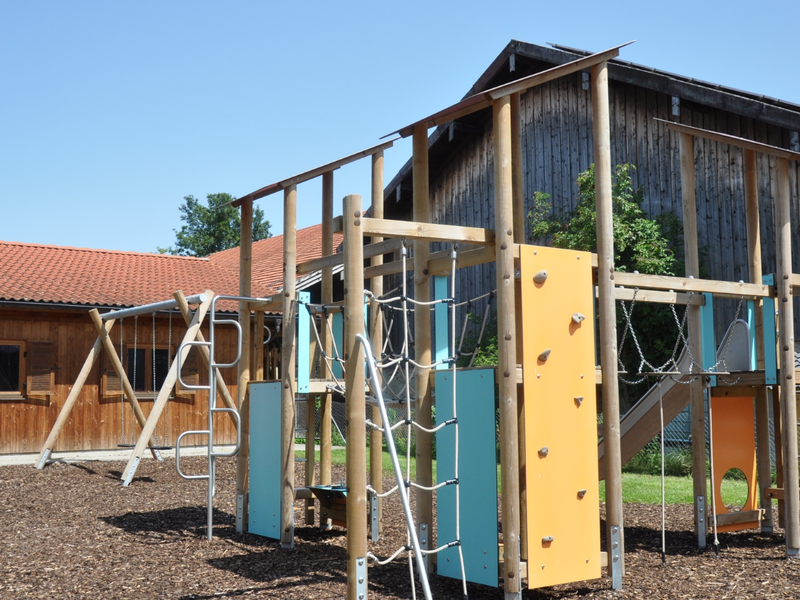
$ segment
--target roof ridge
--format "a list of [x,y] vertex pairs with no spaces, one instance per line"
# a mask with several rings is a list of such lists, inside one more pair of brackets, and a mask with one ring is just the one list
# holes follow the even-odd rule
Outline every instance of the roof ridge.
[[135,252],[137,251],[117,250],[101,249],[80,247],[64,246],[49,244],[42,244],[0,240],[0,245],[17,246],[32,248],[63,250],[79,252],[87,252],[95,254],[104,254],[127,255],[140,257],[145,256],[174,259],[184,259],[210,262],[208,257],[201,257],[177,255],[163,253]]

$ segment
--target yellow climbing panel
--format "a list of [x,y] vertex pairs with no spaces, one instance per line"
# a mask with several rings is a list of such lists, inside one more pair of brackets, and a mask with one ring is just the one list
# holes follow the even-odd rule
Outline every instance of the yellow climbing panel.
[[601,577],[601,564],[595,377],[594,312],[591,255],[587,253],[522,245],[520,256],[524,389],[525,412],[528,555],[528,587],[534,588]]

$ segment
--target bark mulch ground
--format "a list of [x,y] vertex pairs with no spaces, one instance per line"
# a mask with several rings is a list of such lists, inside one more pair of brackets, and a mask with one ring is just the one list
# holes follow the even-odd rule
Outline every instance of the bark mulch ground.
[[[131,487],[123,488],[118,481],[124,463],[54,463],[41,472],[30,466],[0,466],[0,598],[155,598],[198,599],[249,597],[297,599],[346,597],[346,539],[344,529],[322,532],[316,527],[296,526],[296,545],[294,550],[281,550],[276,542],[252,535],[236,535],[234,524],[235,465],[232,459],[219,460],[214,541],[205,540],[205,482],[185,482],[176,475],[173,461],[143,460]],[[721,535],[721,556],[696,550],[691,529],[691,506],[668,506],[667,567],[660,565],[660,506],[630,505],[624,506],[627,571],[622,591],[611,591],[608,578],[525,592],[525,598],[714,598],[800,598],[800,561],[784,559],[784,536],[747,532]],[[369,599],[411,598],[406,559],[370,570]],[[372,551],[384,557],[406,541],[399,501],[390,500],[384,511],[384,537]],[[434,598],[461,598],[460,582],[432,576]],[[502,599],[502,590],[470,585],[470,599]],[[203,472],[205,460],[186,458],[185,471]],[[342,467],[334,471],[335,482],[345,475]]]

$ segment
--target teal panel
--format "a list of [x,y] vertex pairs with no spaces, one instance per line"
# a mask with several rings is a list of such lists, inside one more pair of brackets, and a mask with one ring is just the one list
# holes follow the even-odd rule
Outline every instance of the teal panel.
[[[439,303],[434,306],[435,345],[435,351],[434,362],[446,360],[450,355],[449,346],[448,305],[444,303]],[[438,300],[448,298],[448,277],[444,276],[433,276],[434,290],[434,299]],[[448,364],[440,364],[436,369],[448,369]]]
[[297,393],[304,394],[309,392],[310,366],[310,316],[307,308],[304,303],[310,303],[310,292],[299,292],[298,317],[297,354]]
[[[336,312],[332,314],[332,323],[333,337],[335,348],[333,351],[333,356],[336,357],[338,352],[339,357],[343,358],[344,354],[343,343],[343,317],[341,312]],[[336,378],[341,378],[343,375],[342,365],[337,362],[332,362],[332,370]]]
[[[776,328],[775,311],[775,307],[774,298],[763,298],[763,328],[764,346],[765,380],[765,384],[777,384]],[[764,285],[774,285],[774,275],[766,275],[761,279]]]
[[281,453],[281,381],[250,383],[250,431],[249,489],[248,532],[274,539],[280,539],[280,501],[281,479],[280,457]]
[[[709,293],[704,293],[705,301],[705,305],[701,306],[700,314],[701,318],[702,365],[704,369],[710,369],[716,362],[716,345],[714,327],[713,295]],[[717,377],[712,375],[709,379],[709,385],[714,388],[717,384]]]
[[[468,581],[494,587],[498,587],[498,541],[497,466],[496,462],[494,368],[461,370],[457,372],[457,411],[459,431],[459,463],[460,529],[466,576]],[[456,486],[449,485],[437,490],[437,545],[441,546],[456,539]],[[439,483],[455,477],[455,425],[448,425],[436,434],[437,464],[437,476]],[[438,424],[453,417],[452,370],[435,372],[436,406],[436,419]],[[439,575],[461,579],[461,570],[457,546],[442,551],[439,555],[437,569]]]

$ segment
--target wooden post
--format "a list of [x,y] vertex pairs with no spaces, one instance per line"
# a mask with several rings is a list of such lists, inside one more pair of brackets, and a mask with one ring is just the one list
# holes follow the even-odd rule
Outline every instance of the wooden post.
[[[773,530],[772,500],[766,495],[766,490],[772,486],[771,473],[769,418],[769,410],[766,386],[758,386],[755,391],[755,411],[757,446],[757,467],[760,495],[760,506],[764,511],[761,523],[761,530],[770,534]],[[762,284],[762,265],[756,155],[755,150],[743,149],[744,169],[744,183],[749,270],[750,283]],[[757,362],[757,368],[763,370],[765,366],[764,357],[762,301],[758,300],[755,304],[755,330]]]
[[[104,349],[115,371],[122,382],[124,394],[131,406],[134,415],[141,428],[143,429],[147,420],[142,410],[137,398],[114,347],[97,309],[91,309],[89,314],[96,329]],[[153,455],[157,460],[161,460],[161,458],[153,446],[152,439],[148,439],[148,445]]]
[[264,381],[264,310],[258,310],[255,315],[254,339],[255,361],[255,368],[254,372],[255,380],[260,381]]
[[[216,369],[217,390],[221,395],[226,408],[237,409],[237,406],[232,397],[223,379],[220,370]],[[173,296],[177,303],[187,327],[191,325],[193,315],[182,291],[176,291]],[[195,347],[207,368],[210,360],[210,349],[206,346],[200,345]],[[198,342],[206,342],[205,337],[199,329],[196,338]],[[232,424],[236,425],[236,418],[229,413]]]
[[[53,426],[36,460],[36,468],[40,470],[45,466],[48,459],[53,450],[56,441],[67,421],[71,412],[94,365],[101,352],[102,346],[101,337],[97,337],[83,365]],[[104,330],[108,333],[113,328],[114,320],[104,322]]]
[[346,396],[347,436],[346,454],[347,476],[347,600],[361,600],[358,591],[367,589],[367,577],[366,558],[367,553],[366,444],[366,422],[364,353],[362,345],[356,341],[355,335],[364,333],[363,235],[361,229],[362,207],[360,195],[347,195],[343,201],[345,297],[344,325],[345,331],[344,339],[346,368]]
[[516,327],[514,259],[513,242],[514,238],[512,178],[511,101],[510,96],[504,96],[493,103],[495,248],[496,262],[498,355],[498,383],[500,430],[500,449],[502,489],[503,569],[505,598],[517,598],[521,593],[520,560],[520,502],[517,392],[516,373]]
[[[511,131],[513,216],[514,244],[525,244],[525,204],[523,171],[520,92],[511,95]],[[525,562],[528,558],[527,522],[526,455],[524,384],[518,384],[517,391],[519,465],[520,509],[520,559]],[[521,315],[517,318],[516,341],[517,363],[522,365],[523,339]],[[515,301],[519,306],[522,301],[521,287],[517,281],[515,285]],[[519,266],[515,262],[515,269]]]
[[[380,219],[384,218],[384,159],[383,150],[372,155],[372,200],[371,208],[373,218]],[[380,494],[383,490],[382,463],[382,433],[373,427],[370,433],[370,484],[375,491]],[[370,340],[374,355],[380,360],[384,339],[382,313],[380,304],[373,303],[370,313]],[[383,276],[371,278],[370,289],[376,298],[383,295]],[[371,420],[377,427],[382,427],[382,418],[378,406],[372,405],[371,410]],[[378,498],[378,513],[379,533],[382,526],[382,500]],[[383,255],[377,255],[371,259],[371,266],[383,265]],[[382,237],[375,236],[371,240],[372,244],[383,241]],[[374,384],[381,385],[380,381]]]
[[[147,445],[154,432],[161,413],[168,400],[177,381],[178,373],[178,364],[184,364],[190,348],[186,347],[179,355],[180,361],[176,360],[172,364],[140,434],[133,452],[122,474],[123,486],[127,486],[131,483],[140,460]],[[183,339],[182,344],[195,340],[212,301],[214,294],[211,290],[206,290],[206,299],[197,309]]]
[[[321,402],[320,442],[321,449],[320,464],[320,485],[331,485],[332,418],[332,394],[325,393],[320,396]],[[333,235],[332,231],[333,211],[333,171],[323,173],[322,180],[322,255],[327,256],[333,253]],[[332,267],[323,267],[321,274],[321,301],[324,306],[333,302],[333,296]],[[320,328],[322,348],[327,356],[332,356],[332,341],[328,324],[322,323]],[[329,375],[326,368],[323,377],[327,379]],[[321,318],[325,319],[324,314]]]
[[794,346],[794,314],[791,284],[792,274],[792,259],[790,201],[790,188],[788,162],[787,158],[777,158],[777,195],[775,200],[776,210],[776,255],[777,263],[776,284],[779,308],[780,352],[781,361],[780,380],[782,421],[784,425],[782,440],[783,455],[786,552],[787,558],[800,555],[800,491],[798,487],[797,412],[795,391]]
[[[236,533],[244,533],[247,529],[248,501],[249,445],[249,437],[250,433],[248,384],[250,379],[251,335],[251,323],[249,302],[239,301],[239,320],[242,335],[241,346],[242,350],[238,368],[237,402],[241,423],[241,446],[237,456],[236,494],[237,499],[236,512]],[[241,204],[240,235],[240,266],[239,295],[245,297],[251,296],[252,231],[252,200]]]
[[[621,577],[624,573],[624,533],[621,476],[621,455],[617,350],[616,311],[614,289],[615,268],[612,194],[608,89],[608,65],[604,62],[591,67],[596,206],[597,210],[598,269],[600,357],[602,372],[602,394],[603,430],[606,465],[606,539],[609,569],[614,589],[621,589]],[[613,547],[617,537],[619,548]]]
[[[413,134],[413,217],[415,222],[430,223],[428,142],[427,127],[423,124],[416,127]],[[419,301],[430,301],[431,293],[428,265],[430,245],[427,241],[415,240],[413,244],[414,252],[413,260],[414,268],[414,298]],[[431,315],[427,307],[419,307],[414,313],[414,359],[418,364],[427,365],[431,363]],[[430,378],[430,370],[417,368],[415,379],[416,421],[427,430],[432,428],[432,414]],[[417,480],[421,486],[429,487],[433,486],[432,471],[432,435],[419,429],[414,432],[416,436],[416,458]],[[431,532],[433,517],[431,492],[415,488],[417,526]],[[427,535],[428,546],[423,541],[421,546],[434,548],[432,536]],[[426,555],[426,567],[430,570],[430,555]]]
[[[707,492],[704,389],[704,382],[702,376],[689,383],[693,468],[694,515],[695,529],[699,548],[705,548],[708,525],[707,515],[711,514],[709,509],[710,503]],[[697,217],[695,193],[695,172],[693,138],[690,134],[679,133],[681,180],[682,208],[684,228],[685,276],[699,278],[699,254],[697,230]],[[698,357],[702,356],[702,345],[700,315],[700,306],[689,304],[687,321],[689,338],[688,343],[693,356]],[[701,513],[700,507],[705,508]]]
[[295,403],[297,385],[296,376],[296,273],[296,214],[297,192],[294,184],[284,190],[284,272],[282,326],[283,330],[281,366],[282,374],[282,445],[281,468],[281,547],[286,548],[294,548],[294,522],[293,507],[295,490],[294,469]]

